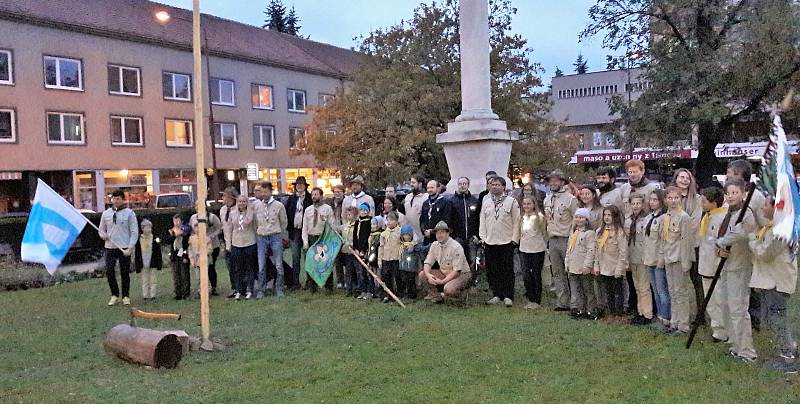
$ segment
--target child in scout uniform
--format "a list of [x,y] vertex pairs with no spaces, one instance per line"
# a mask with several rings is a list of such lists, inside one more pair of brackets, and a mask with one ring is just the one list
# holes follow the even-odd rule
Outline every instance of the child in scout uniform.
[[[198,230],[199,223],[195,222],[192,227],[192,233],[189,237],[188,255],[189,259],[189,264],[191,269],[199,270],[200,253],[201,241],[199,237]],[[207,235],[204,241],[206,244],[206,250],[209,262],[212,260],[213,250],[213,243],[212,238]],[[199,287],[198,292],[199,294]]]
[[[729,341],[732,345],[730,352],[735,358],[748,362],[752,362],[758,357],[753,344],[750,315],[748,311],[750,296],[750,285],[753,255],[749,247],[749,235],[758,231],[755,216],[749,208],[745,213],[744,219],[740,224],[736,225],[737,218],[741,211],[747,190],[747,183],[739,179],[727,180],[725,185],[726,199],[728,206],[728,212],[723,222],[719,237],[716,241],[718,256],[728,256],[719,279],[725,287],[721,289],[715,289],[714,293],[720,293],[722,308],[728,334]],[[730,247],[730,251],[726,252],[726,247]]]
[[[386,216],[386,229],[381,233],[379,241],[380,245],[378,252],[378,261],[381,267],[381,279],[390,290],[397,296],[398,290],[396,284],[399,284],[398,277],[400,255],[403,248],[401,237],[401,229],[398,223],[399,217],[396,211],[391,211]],[[387,303],[391,302],[390,297],[382,290],[383,302]]]
[[630,215],[626,221],[625,227],[628,239],[628,259],[629,269],[628,273],[635,289],[636,306],[638,314],[631,319],[631,325],[643,325],[650,324],[653,318],[652,297],[650,286],[650,275],[648,267],[644,264],[644,252],[647,238],[645,234],[647,225],[645,210],[645,195],[633,192],[626,203],[630,210]]
[[607,307],[610,313],[615,316],[623,315],[623,293],[625,271],[628,265],[627,240],[624,229],[621,210],[616,205],[611,205],[604,208],[603,213],[603,226],[597,230],[594,265],[594,275],[599,276],[598,293],[598,299],[600,307]]
[[[717,269],[720,259],[717,255],[716,241],[719,236],[723,222],[728,212],[728,208],[723,206],[725,197],[722,188],[710,187],[701,190],[703,215],[701,219],[698,234],[700,240],[698,270],[703,282],[704,292],[707,293]],[[728,336],[725,321],[726,315],[723,310],[721,290],[725,290],[724,280],[720,277],[706,309],[710,320],[710,324],[712,331],[713,342],[728,341]]]
[[643,263],[649,270],[651,286],[654,297],[657,316],[664,326],[668,327],[670,323],[671,311],[669,292],[663,258],[663,240],[661,226],[666,209],[664,190],[658,189],[652,192],[648,200],[650,212],[644,220],[646,224],[644,232],[645,244],[643,250]]
[[346,207],[344,215],[345,220],[340,229],[343,240],[340,256],[343,260],[344,272],[344,285],[347,297],[356,295],[358,272],[359,274],[360,265],[354,257],[353,254],[354,229],[356,220],[358,216],[358,209],[355,207]]
[[590,227],[591,211],[587,208],[578,208],[574,215],[574,225],[569,239],[565,261],[568,272],[571,295],[571,300],[573,304],[571,315],[578,319],[587,319],[596,320],[599,316],[595,291],[595,278],[592,274],[596,239],[596,231]]
[[[371,231],[368,239],[369,251],[367,262],[374,274],[380,277],[380,265],[381,265],[379,257],[380,242],[380,238],[384,225],[383,217],[376,216],[371,218]],[[368,299],[373,297],[378,298],[383,297],[384,292],[378,283],[377,280],[367,273],[366,283],[368,296],[365,298]]]
[[420,254],[421,246],[415,235],[413,228],[410,224],[402,225],[400,230],[401,244],[401,249],[399,257],[399,268],[397,285],[400,298],[404,298],[417,299],[417,294],[416,281],[418,272],[420,268]]
[[370,249],[370,245],[369,240],[372,228],[372,218],[370,215],[370,208],[368,204],[362,203],[358,209],[358,216],[353,226],[353,239],[352,246],[354,257],[354,265],[357,269],[358,279],[358,285],[357,290],[359,294],[356,298],[363,299],[367,299],[371,297],[374,286],[372,279],[367,271],[356,258],[358,257],[368,265]]
[[135,247],[135,251],[134,268],[137,273],[141,273],[143,298],[147,301],[156,299],[157,280],[156,271],[160,271],[163,265],[162,260],[160,239],[154,236],[152,222],[144,218],[140,225],[142,232]]
[[691,217],[681,208],[681,190],[677,187],[671,186],[666,189],[666,199],[668,210],[663,216],[662,227],[662,235],[663,239],[662,248],[670,297],[671,315],[670,327],[663,330],[670,335],[680,336],[689,331],[692,313],[694,313],[695,296],[689,273],[693,260],[693,243],[694,237],[690,234],[692,227],[690,223]]
[[783,241],[777,239],[773,233],[774,201],[771,197],[767,197],[762,210],[762,217],[765,223],[757,233],[750,235],[749,246],[753,254],[753,269],[750,286],[759,290],[763,299],[763,303],[767,306],[767,319],[775,335],[774,339],[779,357],[769,366],[774,370],[794,372],[800,369],[800,365],[796,360],[797,346],[788,323],[787,302],[796,289],[798,274],[797,263],[788,245]]

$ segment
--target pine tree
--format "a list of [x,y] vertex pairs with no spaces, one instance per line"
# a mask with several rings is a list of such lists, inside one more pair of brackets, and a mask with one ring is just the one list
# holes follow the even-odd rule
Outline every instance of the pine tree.
[[299,25],[300,19],[297,15],[293,5],[286,18],[285,23],[286,27],[284,32],[288,34],[298,36],[301,26]]
[[562,70],[557,66],[554,75],[555,73],[555,77],[562,77],[564,75]]
[[287,21],[286,16],[286,8],[283,4],[282,0],[271,0],[267,7],[267,10],[263,12],[266,16],[265,24],[261,26],[267,29],[275,30],[279,32],[286,32],[286,25]]
[[584,74],[588,72],[588,67],[587,63],[588,63],[584,58],[582,54],[579,54],[577,58],[575,63],[572,65],[576,67],[575,72],[578,74]]

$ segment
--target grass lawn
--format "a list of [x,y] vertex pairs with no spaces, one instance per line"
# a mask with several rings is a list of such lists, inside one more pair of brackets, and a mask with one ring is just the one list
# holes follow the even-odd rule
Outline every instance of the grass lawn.
[[[113,326],[128,321],[127,308],[104,306],[109,296],[104,278],[27,291],[0,293],[0,401],[29,402],[230,402],[237,401],[272,402],[539,402],[800,402],[800,377],[767,371],[762,363],[752,366],[730,360],[721,345],[709,343],[704,330],[692,350],[684,349],[685,340],[663,336],[654,329],[578,321],[548,310],[532,311],[481,306],[482,296],[467,306],[460,304],[434,305],[418,302],[405,309],[335,295],[296,293],[286,298],[233,302],[218,297],[211,300],[212,334],[229,346],[225,352],[190,353],[175,370],[152,370],[122,362],[102,351],[103,334]],[[161,300],[142,305],[139,280],[135,276],[132,287],[134,305],[145,310],[182,313],[181,322],[140,320],[139,326],[184,330],[199,335],[199,300],[177,302],[171,299],[171,275],[163,270],[159,276]],[[772,356],[763,332],[756,339],[762,359]],[[795,300],[792,305],[794,325],[800,320],[800,304]],[[227,274],[223,268],[220,277],[227,292]]]

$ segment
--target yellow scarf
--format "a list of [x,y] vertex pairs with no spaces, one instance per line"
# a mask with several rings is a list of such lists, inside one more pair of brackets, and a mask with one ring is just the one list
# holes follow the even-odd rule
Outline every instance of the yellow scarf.
[[760,229],[757,236],[758,240],[763,241],[768,230],[772,228],[773,224],[772,220],[770,220]]
[[604,228],[604,229],[599,239],[599,243],[601,251],[605,249],[604,248],[609,237],[609,232],[608,228]]
[[[664,240],[668,241],[670,240],[669,235],[669,229],[671,220],[671,216],[672,212],[670,211],[669,210],[665,216],[663,226],[664,226],[663,231],[663,236]],[[682,208],[678,207],[680,208],[675,209],[675,212],[681,212]]]
[[722,213],[727,213],[727,208],[723,207],[719,207],[713,209],[705,214],[701,220],[700,224],[699,233],[700,237],[703,238],[705,237],[707,233],[710,216]]
[[569,253],[572,252],[576,244],[580,231],[579,229],[575,229],[569,239],[568,244],[568,248],[567,252]]

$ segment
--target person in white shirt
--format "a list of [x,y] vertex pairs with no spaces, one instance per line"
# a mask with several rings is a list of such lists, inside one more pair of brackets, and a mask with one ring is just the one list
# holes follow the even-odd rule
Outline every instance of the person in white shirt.
[[495,177],[489,181],[490,187],[490,193],[482,207],[480,219],[479,235],[484,245],[487,279],[494,296],[485,303],[494,305],[502,303],[507,307],[513,306],[515,276],[513,269],[513,263],[514,249],[519,245],[521,228],[520,224],[521,216],[519,204],[514,198],[505,194],[506,186],[505,178]]
[[117,189],[111,196],[112,207],[103,212],[99,227],[99,237],[105,241],[105,266],[106,276],[112,296],[108,303],[109,306],[115,305],[120,299],[120,292],[116,278],[115,269],[117,261],[119,262],[122,285],[121,297],[123,305],[130,305],[129,291],[130,287],[130,268],[131,260],[139,235],[138,223],[135,213],[126,206],[125,193]]

